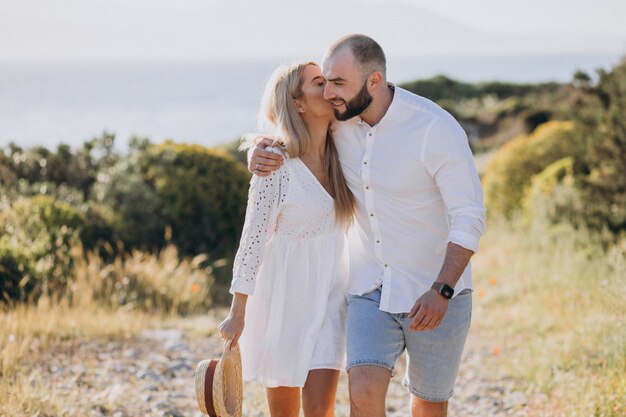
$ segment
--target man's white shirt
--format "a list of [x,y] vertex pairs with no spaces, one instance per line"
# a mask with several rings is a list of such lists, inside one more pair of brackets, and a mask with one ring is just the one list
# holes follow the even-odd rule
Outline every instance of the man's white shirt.
[[[377,125],[370,126],[358,117],[335,124],[333,134],[346,180],[357,201],[355,223],[349,233],[350,263],[350,294],[362,295],[382,285],[380,309],[392,313],[408,313],[418,298],[428,290],[437,277],[443,264],[448,241],[476,252],[480,237],[485,229],[485,212],[482,189],[465,132],[453,117],[433,102],[395,86],[393,100],[385,115]],[[467,266],[456,285],[455,294],[471,286],[471,265]]]

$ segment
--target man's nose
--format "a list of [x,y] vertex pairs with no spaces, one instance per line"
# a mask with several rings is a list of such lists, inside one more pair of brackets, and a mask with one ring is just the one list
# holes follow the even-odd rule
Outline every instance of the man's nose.
[[331,85],[332,84],[327,82],[325,86],[323,96],[325,100],[329,100],[333,98],[335,95],[335,94]]

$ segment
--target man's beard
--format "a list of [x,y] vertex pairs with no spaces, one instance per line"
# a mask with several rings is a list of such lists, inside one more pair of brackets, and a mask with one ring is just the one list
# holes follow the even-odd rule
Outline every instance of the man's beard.
[[367,90],[367,79],[363,86],[356,96],[348,102],[345,103],[346,110],[341,114],[338,109],[334,109],[334,113],[337,120],[344,121],[352,118],[364,112],[371,103],[373,99]]

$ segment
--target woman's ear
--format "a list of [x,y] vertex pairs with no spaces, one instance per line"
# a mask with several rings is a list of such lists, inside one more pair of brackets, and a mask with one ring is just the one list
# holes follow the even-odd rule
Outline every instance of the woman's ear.
[[294,106],[295,106],[297,111],[302,114],[306,112],[305,111],[303,104],[298,100],[294,99],[293,102]]

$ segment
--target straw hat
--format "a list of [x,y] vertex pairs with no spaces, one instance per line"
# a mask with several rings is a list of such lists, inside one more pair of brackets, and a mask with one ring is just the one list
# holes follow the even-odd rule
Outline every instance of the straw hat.
[[196,369],[195,378],[196,397],[200,411],[212,417],[242,417],[242,399],[243,395],[241,357],[238,344],[231,349],[231,341],[226,344],[221,359],[204,360],[199,363]]

